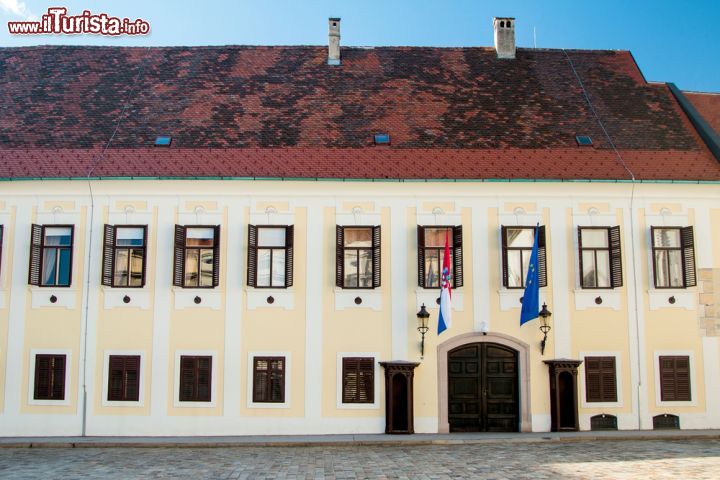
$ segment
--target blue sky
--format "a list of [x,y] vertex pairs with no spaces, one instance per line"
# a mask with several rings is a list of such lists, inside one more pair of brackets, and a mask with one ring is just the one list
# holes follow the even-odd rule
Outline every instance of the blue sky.
[[[631,50],[648,81],[674,81],[681,89],[720,92],[720,0],[649,1],[643,0],[606,0],[591,2],[580,0],[505,0],[493,2],[478,0],[450,0],[440,1],[418,0],[237,0],[233,1],[87,0],[0,0],[0,46],[51,44],[157,45],[288,44],[325,44],[327,40],[327,17],[342,16],[342,45],[492,46],[492,16],[513,16],[517,18],[517,41],[519,47],[533,47],[533,29],[537,35],[537,46],[543,48],[615,49]],[[49,6],[66,6],[71,14],[79,14],[84,10],[132,19],[141,18],[151,23],[151,34],[145,37],[53,36],[13,36],[8,33],[6,22],[44,14]]]

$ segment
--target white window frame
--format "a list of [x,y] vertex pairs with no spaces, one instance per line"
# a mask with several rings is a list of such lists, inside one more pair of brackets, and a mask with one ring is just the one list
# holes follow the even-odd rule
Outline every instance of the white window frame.
[[[336,408],[344,410],[376,410],[380,408],[380,366],[378,362],[379,352],[337,352],[336,357]],[[343,358],[348,357],[372,357],[374,369],[374,399],[373,403],[343,403]]]
[[[247,361],[246,404],[247,408],[258,409],[289,409],[291,405],[292,369],[292,364],[291,353],[288,351],[252,351],[248,353]],[[253,402],[254,378],[254,357],[285,357],[284,374],[284,402]]]
[[[177,408],[214,408],[217,404],[217,369],[218,365],[217,360],[218,355],[216,351],[208,350],[175,350],[174,380],[173,406]],[[211,402],[184,401],[180,401],[179,397],[181,369],[181,356],[208,356],[212,358],[211,375]]]
[[[596,408],[619,408],[623,407],[623,385],[622,354],[618,351],[580,351],[579,356],[583,361],[580,367],[581,372],[579,372],[580,386],[582,394],[581,399],[581,407],[589,409]],[[617,402],[587,402],[587,396],[585,366],[585,357],[615,357],[615,363],[616,387]]]
[[[653,352],[653,366],[655,383],[654,387],[655,393],[655,404],[659,407],[676,407],[697,406],[698,393],[697,392],[697,381],[696,376],[694,352],[690,350],[660,350]],[[661,401],[661,384],[659,358],[662,356],[687,356],[689,359],[689,376],[691,391],[691,401]]]

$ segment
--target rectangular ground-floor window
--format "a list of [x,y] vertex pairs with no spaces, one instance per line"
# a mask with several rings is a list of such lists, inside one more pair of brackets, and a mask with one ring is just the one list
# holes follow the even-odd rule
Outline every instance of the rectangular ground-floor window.
[[374,401],[374,358],[370,357],[344,357],[342,360],[342,403],[368,403],[372,404]]
[[212,356],[186,356],[184,355],[180,357],[180,379],[179,402],[211,402],[212,375]]
[[140,356],[136,355],[109,355],[108,389],[107,398],[108,401],[139,401],[140,364]]
[[285,357],[253,357],[253,394],[252,401],[255,403],[285,403]]
[[35,367],[34,390],[33,400],[65,400],[66,355],[60,354],[37,354],[35,357]]
[[690,364],[689,356],[659,356],[660,390],[661,388],[661,401],[691,401]]

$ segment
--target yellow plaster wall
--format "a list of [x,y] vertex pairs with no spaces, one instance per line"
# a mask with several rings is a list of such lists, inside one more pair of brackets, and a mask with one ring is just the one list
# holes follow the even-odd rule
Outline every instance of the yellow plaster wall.
[[[12,206],[9,210],[9,222],[3,226],[3,240],[2,250],[0,278],[3,282],[0,286],[0,295],[4,295],[4,300],[5,308],[0,309],[0,392],[5,392],[5,376],[7,361],[9,318],[10,288],[12,284],[12,273],[14,254],[14,233],[16,221],[16,208]],[[4,412],[4,395],[0,395],[0,412]],[[5,202],[0,202],[0,211],[5,210],[6,206]]]

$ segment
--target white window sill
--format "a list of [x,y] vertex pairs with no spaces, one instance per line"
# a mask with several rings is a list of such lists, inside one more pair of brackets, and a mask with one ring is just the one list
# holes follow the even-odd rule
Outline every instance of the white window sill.
[[[216,310],[221,310],[222,297],[221,292],[211,288],[189,288],[173,287],[175,309],[179,310],[197,308]],[[196,297],[201,301],[197,304]]]
[[[574,289],[575,310],[582,310],[604,308],[619,311],[621,307],[621,293],[616,289]],[[596,303],[599,296],[601,303]]]
[[247,306],[248,310],[254,310],[260,308],[278,308],[288,310],[294,309],[294,289],[266,288],[260,288],[246,287],[247,301]]
[[[649,303],[649,307],[651,311],[663,308],[682,308],[688,310],[693,310],[697,309],[698,294],[696,287],[684,289],[652,289],[648,290]],[[675,303],[671,303],[673,299]]]
[[[498,292],[501,311],[506,311],[514,309],[520,309],[523,304],[519,301],[524,295],[524,289],[515,289],[501,288]],[[540,288],[539,303],[541,306],[545,301],[544,288]]]
[[[77,289],[70,287],[65,288],[61,287],[44,287],[30,286],[31,296],[31,305],[33,309],[50,307],[51,308],[61,308],[74,309],[76,304]],[[53,404],[57,404],[55,401]]]
[[[150,292],[145,288],[116,288],[104,286],[102,288],[104,299],[104,309],[123,308],[139,308],[147,311],[150,307]],[[126,304],[125,300],[126,295],[129,300]]]
[[[349,309],[368,308],[378,312],[382,309],[382,289],[345,289],[335,288],[334,292],[335,306],[335,310],[338,311]],[[361,303],[356,303],[358,298]]]
[[[439,308],[440,288],[433,289],[416,288],[416,307],[418,312],[423,304],[428,308]],[[453,311],[464,311],[464,296],[462,291],[458,290],[452,289],[451,294],[451,307]]]

